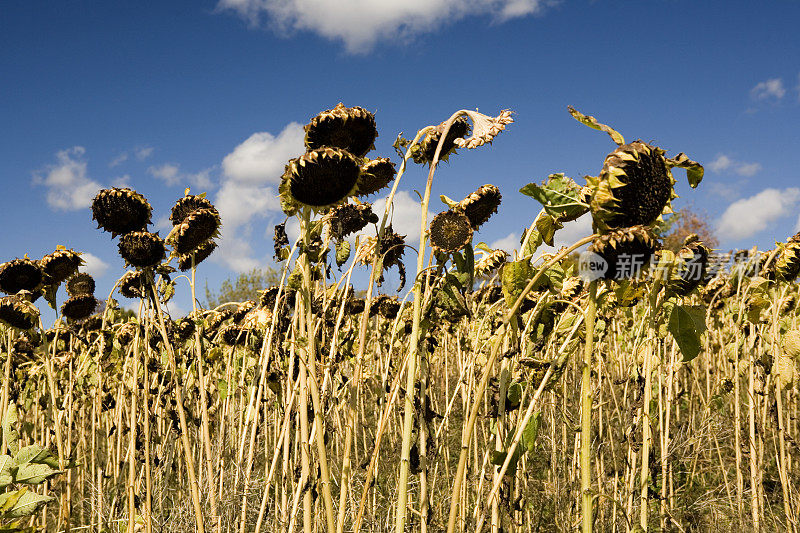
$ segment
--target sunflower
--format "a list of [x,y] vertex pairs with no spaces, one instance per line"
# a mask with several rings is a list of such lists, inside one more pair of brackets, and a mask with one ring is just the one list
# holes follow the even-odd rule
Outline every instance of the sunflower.
[[64,317],[74,321],[79,321],[87,318],[92,315],[97,307],[98,302],[94,296],[86,294],[70,297],[63,305],[61,311]]
[[468,217],[459,211],[451,210],[440,213],[435,216],[430,225],[430,239],[431,245],[434,251],[450,254],[459,251],[471,242],[473,230]]
[[77,272],[79,267],[84,263],[79,254],[73,250],[63,249],[59,249],[45,256],[40,260],[39,264],[45,274],[46,283],[49,285],[57,285],[66,280]]
[[671,201],[678,196],[674,192],[675,181],[670,169],[677,166],[686,169],[691,187],[697,187],[703,176],[703,166],[681,153],[674,158],[665,158],[665,151],[640,140],[626,144],[622,135],[608,126],[601,124],[593,117],[584,115],[569,106],[569,111],[576,120],[588,126],[608,133],[619,147],[609,154],[598,177],[587,177],[588,186],[591,192],[589,203],[595,227],[602,231],[639,225],[649,226],[659,220],[662,214],[672,212]]
[[128,271],[119,279],[118,286],[119,292],[124,296],[132,299],[141,298],[145,298],[147,294],[146,283],[146,277],[142,271]]
[[477,231],[481,225],[487,221],[497,210],[501,202],[502,197],[497,187],[491,184],[487,184],[482,186],[462,200],[454,209],[461,211],[466,215],[473,229]]
[[204,243],[210,239],[218,235],[221,222],[219,214],[215,208],[200,208],[186,215],[180,224],[175,226],[167,239],[168,243],[173,245],[176,253],[179,255],[186,255],[197,249]]
[[156,234],[143,231],[138,231],[125,234],[121,238],[118,246],[121,257],[125,260],[127,265],[139,268],[145,268],[155,266],[166,257],[166,250],[164,241]]
[[210,201],[203,195],[187,195],[177,200],[173,207],[169,218],[173,226],[181,224],[188,215],[199,209],[216,209]]
[[370,195],[378,192],[387,186],[394,180],[396,173],[395,164],[388,158],[377,158],[373,160],[368,160],[361,165],[361,172],[357,181],[357,195],[361,197]]
[[[435,153],[445,127],[447,121],[441,123],[432,130],[427,133],[419,143],[411,147],[412,157],[415,163],[420,164],[432,164]],[[456,152],[457,145],[455,141],[463,139],[471,132],[471,124],[465,116],[459,116],[452,123],[443,143],[439,158],[440,161],[447,161],[452,154]]]
[[482,277],[489,276],[499,268],[507,261],[508,253],[503,250],[500,249],[494,250],[475,264],[474,271],[474,277]]
[[24,290],[36,293],[43,283],[45,276],[43,271],[37,262],[31,260],[27,258],[21,259],[17,259],[0,264],[0,291],[12,295]]
[[648,265],[651,257],[658,247],[658,243],[651,229],[640,225],[611,231],[596,238],[589,247],[589,251],[599,256],[605,261],[606,267],[604,272],[599,273],[601,278],[605,279],[614,280],[637,277],[641,270]]
[[780,245],[780,251],[774,262],[774,270],[777,278],[785,282],[791,282],[795,280],[800,272],[800,238],[797,234],[789,239],[787,243]]
[[297,158],[290,160],[285,169],[280,186],[280,199],[283,211],[292,216],[300,206],[307,206],[319,211],[343,202],[346,198],[354,194],[360,171],[360,167],[354,156],[348,152],[335,148],[320,148],[309,152]]
[[347,108],[340,102],[335,108],[322,112],[311,120],[309,124],[305,126],[305,145],[308,150],[313,150],[325,147],[339,148],[347,151],[358,157],[364,157],[370,150],[374,149],[374,141],[378,135],[374,115],[360,107]]
[[673,274],[673,280],[670,284],[670,288],[677,294],[681,296],[685,296],[704,282],[707,277],[707,273],[709,254],[709,249],[701,242],[696,234],[691,234],[686,238],[683,246],[677,255],[680,260]]
[[148,201],[139,193],[128,188],[112,188],[99,191],[92,203],[93,219],[97,221],[99,228],[112,233],[112,237],[122,234],[144,230],[151,221],[152,208]]
[[66,290],[69,297],[74,296],[89,294],[90,295],[94,294],[95,288],[95,282],[92,276],[86,273],[77,273],[67,280]]
[[22,298],[15,296],[7,296],[0,298],[0,322],[14,328],[27,330],[32,328],[37,324],[39,317],[39,312],[35,305]]
[[360,204],[356,205],[347,203],[333,208],[330,213],[329,220],[331,231],[331,236],[338,241],[361,230],[370,223],[374,224],[378,222],[378,216],[371,210],[371,204]]
[[192,256],[194,253],[194,262],[195,266],[199,264],[211,255],[217,247],[217,243],[212,240],[207,240],[201,244],[192,252],[178,256],[178,268],[182,271],[190,270],[192,266]]

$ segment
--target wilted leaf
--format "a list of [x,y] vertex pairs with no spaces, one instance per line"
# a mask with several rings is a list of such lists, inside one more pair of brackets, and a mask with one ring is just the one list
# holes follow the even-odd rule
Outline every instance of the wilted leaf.
[[[50,496],[45,496],[32,492],[26,491],[22,491],[16,491],[18,493],[22,492],[16,499],[11,507],[6,510],[6,505],[1,505],[4,510],[3,517],[12,518],[19,518],[31,516],[48,503],[56,499]],[[2,500],[5,495],[0,495],[0,503]],[[10,497],[7,503],[11,501]]]
[[18,423],[17,408],[15,403],[11,402],[8,406],[5,416],[2,423],[3,427],[3,438],[7,445],[8,450],[13,454],[16,454],[19,450],[19,434],[17,428]]
[[534,198],[542,204],[547,214],[565,221],[574,220],[588,211],[589,207],[583,202],[581,194],[581,187],[573,180],[562,173],[552,174],[540,185],[531,183],[520,189],[521,193]]
[[535,224],[540,233],[543,241],[550,246],[554,246],[554,235],[556,230],[563,228],[563,224],[548,214],[537,217]]
[[541,422],[541,411],[536,411],[529,421],[522,434],[524,446],[530,453],[534,450]]
[[350,257],[351,253],[351,247],[350,242],[346,240],[343,240],[336,243],[336,249],[335,258],[337,266],[341,267]]
[[37,485],[54,476],[63,472],[52,468],[46,464],[25,463],[17,467],[15,472],[12,466],[12,471],[15,482],[31,485]]
[[689,183],[692,188],[696,188],[701,181],[704,175],[704,169],[702,165],[688,158],[685,153],[681,152],[674,158],[667,159],[669,163],[674,166],[686,169]]
[[502,289],[508,306],[511,307],[515,302],[527,284],[533,270],[528,260],[521,261],[508,262],[503,266],[502,273]]
[[619,145],[625,144],[625,141],[622,135],[612,128],[606,125],[600,123],[592,116],[584,115],[571,106],[567,106],[571,115],[577,120],[590,128],[605,132],[611,136],[612,140]]

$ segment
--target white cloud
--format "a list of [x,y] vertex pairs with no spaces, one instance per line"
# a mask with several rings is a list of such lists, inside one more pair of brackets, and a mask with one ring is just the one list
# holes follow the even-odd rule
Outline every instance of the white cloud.
[[727,239],[736,240],[750,237],[766,229],[769,224],[788,215],[797,205],[800,200],[800,188],[794,188],[780,189],[770,188],[766,189],[755,195],[745,199],[741,199],[731,204],[719,219],[717,226],[717,233],[723,241]]
[[726,171],[731,171],[741,176],[749,177],[753,176],[762,170],[761,164],[756,162],[744,162],[735,160],[724,154],[719,154],[716,159],[707,165],[710,170],[716,173],[720,173]]
[[800,232],[800,216],[798,216],[797,222],[794,229],[795,232]]
[[[390,214],[390,222],[395,233],[406,236],[405,242],[409,244],[414,244],[419,242],[421,211],[421,203],[415,194],[413,195],[408,191],[402,190],[398,190],[395,195],[393,201],[393,208]],[[373,211],[382,219],[386,204],[387,197],[376,200],[373,204]],[[435,215],[435,213],[428,209],[427,217],[428,225]]]
[[113,168],[119,165],[128,160],[129,156],[130,155],[126,152],[122,152],[109,163],[109,168]]
[[267,132],[255,133],[235,148],[233,152],[227,155],[222,162],[222,168],[225,175],[230,179],[242,183],[262,184],[269,183],[275,184],[279,183],[288,159],[301,155],[305,150],[303,146],[304,135],[303,126],[295,121],[285,127],[277,137]]
[[202,189],[209,189],[214,186],[210,178],[213,167],[201,171],[197,173],[182,173],[178,164],[167,163],[162,165],[149,167],[148,173],[154,177],[161,180],[166,184],[170,186],[181,185],[190,185]]
[[[278,197],[277,187],[287,161],[304,153],[304,130],[299,123],[291,122],[276,136],[266,132],[255,133],[239,145],[222,160],[223,181],[214,202],[222,218],[222,234],[217,251],[211,257],[238,272],[246,271],[263,265],[263,261],[256,258],[250,239],[253,234],[253,224],[257,221],[265,222],[268,218],[282,214]],[[271,256],[271,247],[268,251]]]
[[87,165],[83,157],[86,149],[78,145],[69,149],[60,151],[56,153],[57,164],[49,165],[42,170],[33,173],[33,183],[47,187],[46,199],[49,205],[55,209],[64,210],[75,210],[89,207],[93,198],[102,186],[87,177]]
[[501,22],[506,20],[540,13],[545,7],[556,4],[556,0],[387,0],[375,1],[353,0],[219,0],[217,7],[222,10],[231,9],[255,26],[259,24],[263,14],[279,31],[306,30],[311,31],[329,39],[342,41],[349,53],[362,53],[369,50],[379,40],[409,40],[412,36],[431,31],[447,23],[452,23],[470,15],[488,15]]
[[99,278],[105,275],[109,267],[109,264],[93,254],[86,252],[82,252],[81,257],[85,263],[78,269],[82,272],[88,273],[95,278]]
[[148,146],[145,147],[140,147],[135,149],[134,152],[136,157],[139,161],[143,161],[151,156],[155,148]]
[[498,240],[492,242],[489,246],[493,249],[501,249],[506,251],[512,253],[519,248],[520,244],[519,240],[520,238],[519,234],[515,233],[510,233],[505,237]]
[[772,100],[776,101],[782,99],[786,91],[781,78],[773,78],[759,83],[751,89],[751,97],[756,100]]

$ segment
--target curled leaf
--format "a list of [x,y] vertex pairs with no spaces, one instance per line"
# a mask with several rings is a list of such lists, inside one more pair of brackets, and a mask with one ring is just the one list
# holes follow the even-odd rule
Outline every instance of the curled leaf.
[[571,106],[567,106],[571,115],[577,120],[590,128],[605,132],[610,136],[615,143],[621,146],[625,144],[625,141],[622,135],[612,128],[606,125],[600,123],[592,116],[584,115]]
[[684,168],[687,172],[687,177],[692,188],[696,188],[701,181],[704,175],[704,167],[699,163],[688,158],[685,153],[681,152],[676,157],[667,159],[667,162],[670,166]]

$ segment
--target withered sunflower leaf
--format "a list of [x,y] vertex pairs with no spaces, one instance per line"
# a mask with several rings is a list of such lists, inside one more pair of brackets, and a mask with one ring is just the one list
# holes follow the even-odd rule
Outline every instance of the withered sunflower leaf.
[[554,235],[557,230],[563,228],[563,225],[558,220],[547,214],[543,214],[535,220],[536,227],[541,235],[543,241],[550,246],[554,246]]
[[599,122],[592,116],[584,115],[571,106],[567,106],[570,113],[576,120],[589,127],[596,130],[602,131],[608,134],[617,145],[624,145],[625,141],[622,135],[612,128]]
[[705,310],[700,306],[694,306],[676,305],[672,310],[669,321],[668,328],[673,337],[676,341],[680,350],[683,355],[683,360],[688,362],[698,356],[701,350],[701,344],[700,337],[706,328],[705,319]]
[[541,203],[548,214],[555,218],[561,218],[565,220],[574,220],[588,211],[590,207],[581,200],[581,188],[575,181],[561,173],[551,175],[539,185],[535,183],[531,183],[521,188],[519,192],[535,199]]
[[672,166],[678,167],[686,169],[688,181],[692,188],[696,188],[701,181],[704,175],[704,167],[699,163],[688,158],[688,157],[685,153],[681,152],[676,157],[667,159],[667,162]]

